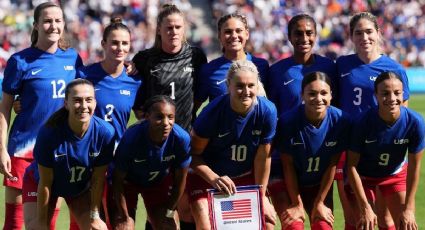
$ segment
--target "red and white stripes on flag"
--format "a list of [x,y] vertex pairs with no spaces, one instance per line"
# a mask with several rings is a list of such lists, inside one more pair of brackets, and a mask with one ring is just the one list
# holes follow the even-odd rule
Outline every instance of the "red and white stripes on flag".
[[221,208],[222,216],[223,220],[235,219],[246,218],[251,218],[252,216],[251,199],[237,199],[239,200],[227,201],[221,201]]

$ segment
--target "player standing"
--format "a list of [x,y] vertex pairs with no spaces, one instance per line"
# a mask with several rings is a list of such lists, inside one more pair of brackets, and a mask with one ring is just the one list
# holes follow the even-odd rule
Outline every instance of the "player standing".
[[264,83],[268,75],[269,67],[268,62],[264,59],[256,57],[249,53],[245,52],[244,48],[249,38],[249,32],[248,23],[246,17],[239,13],[223,15],[217,22],[218,36],[223,52],[222,56],[207,63],[202,66],[199,83],[195,92],[195,99],[196,107],[199,107],[202,103],[208,99],[211,101],[217,97],[227,93],[226,75],[233,61],[240,60],[246,60],[251,61],[256,65],[260,75],[261,81]]
[[[302,81],[305,75],[312,72],[319,71],[325,73],[333,80],[336,73],[336,68],[334,62],[330,59],[313,53],[313,48],[316,41],[317,32],[315,20],[310,16],[306,14],[299,14],[291,18],[288,24],[288,37],[293,47],[293,55],[277,62],[270,67],[270,74],[266,84],[266,91],[269,98],[276,105],[279,116],[295,107],[299,106],[302,102]],[[285,194],[284,187],[284,179],[282,173],[283,171],[279,151],[272,148],[272,162],[270,180],[268,190],[272,199],[273,204],[279,216],[279,218],[290,202]],[[332,89],[332,93],[337,90]]]
[[[6,187],[5,191],[6,212],[4,229],[21,229],[23,223],[22,200],[22,180],[25,169],[33,159],[32,153],[38,131],[51,115],[63,105],[66,84],[75,78],[76,69],[83,64],[75,49],[69,48],[63,38],[65,24],[63,12],[59,6],[51,2],[46,2],[35,7],[33,28],[31,36],[31,47],[14,54],[8,61],[5,71],[2,85],[3,93],[3,98],[0,105],[0,128],[1,132],[0,145],[0,172],[5,175],[4,183]],[[15,95],[20,95],[21,101],[21,111],[14,120],[7,139],[7,134],[9,127],[11,110]]]

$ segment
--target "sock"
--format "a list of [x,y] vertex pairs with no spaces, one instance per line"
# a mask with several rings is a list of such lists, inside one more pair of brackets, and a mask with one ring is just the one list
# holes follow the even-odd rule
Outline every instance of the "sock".
[[50,224],[50,229],[52,230],[57,229],[55,228],[57,219],[59,215],[60,209],[54,209],[52,217]]
[[73,215],[70,214],[70,223],[69,230],[80,230],[78,225],[73,216]]
[[196,230],[196,226],[195,223],[189,222],[180,221],[180,229],[183,230]]
[[21,230],[24,222],[23,215],[23,204],[7,203],[6,204],[5,221],[3,230]]

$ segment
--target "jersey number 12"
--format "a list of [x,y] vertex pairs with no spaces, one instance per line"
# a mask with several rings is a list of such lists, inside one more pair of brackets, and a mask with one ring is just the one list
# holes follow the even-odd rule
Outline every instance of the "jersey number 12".
[[52,90],[52,98],[64,98],[65,96],[65,95],[64,91],[66,86],[66,82],[63,80],[56,80],[58,81],[53,80],[52,82],[51,80]]

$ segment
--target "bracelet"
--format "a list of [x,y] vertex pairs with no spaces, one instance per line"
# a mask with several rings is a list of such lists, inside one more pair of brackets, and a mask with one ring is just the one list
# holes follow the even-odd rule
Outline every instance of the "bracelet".
[[90,219],[94,220],[95,219],[100,219],[100,215],[98,210],[93,210],[95,211],[91,210],[90,213]]
[[176,211],[169,209],[166,210],[166,215],[164,215],[168,218],[174,218],[174,212]]

